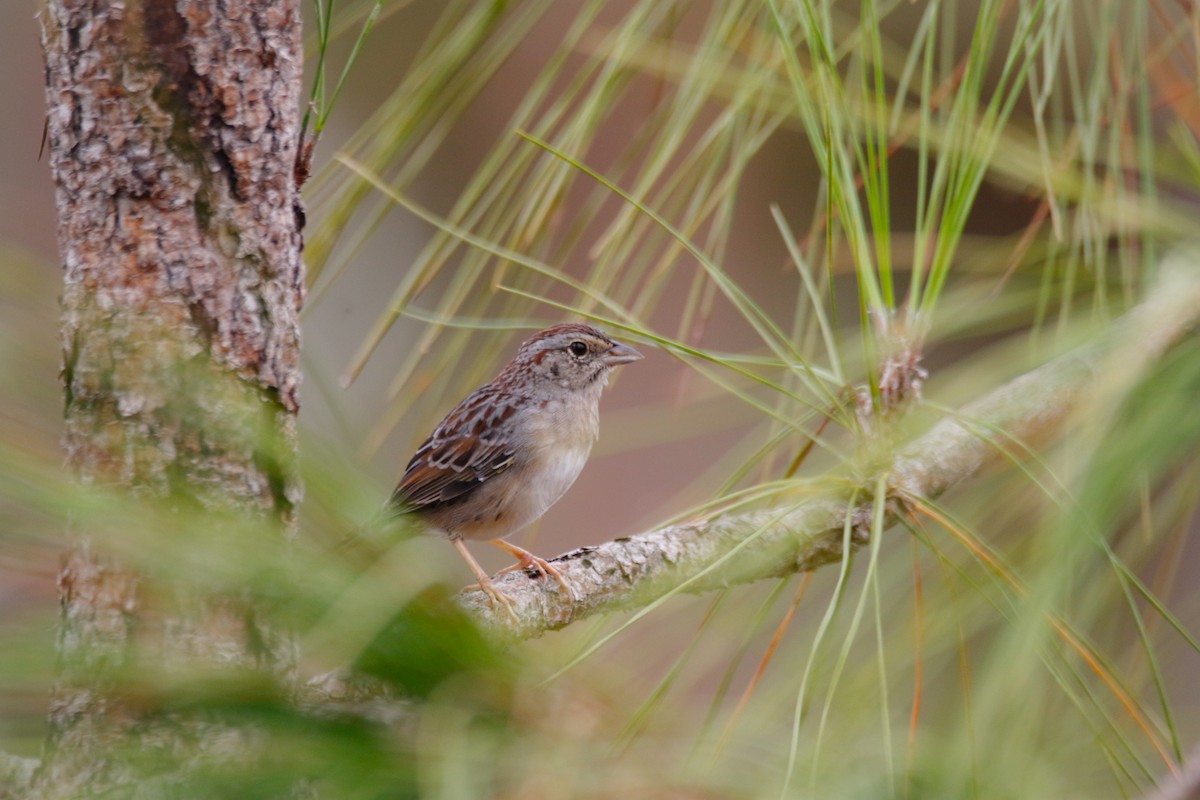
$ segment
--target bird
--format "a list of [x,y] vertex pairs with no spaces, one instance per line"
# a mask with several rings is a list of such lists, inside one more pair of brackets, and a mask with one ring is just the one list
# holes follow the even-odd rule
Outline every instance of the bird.
[[502,606],[512,614],[512,604],[470,554],[465,540],[487,540],[519,561],[501,572],[532,568],[543,577],[553,577],[568,596],[575,600],[575,592],[560,571],[547,561],[504,539],[540,518],[568,490],[583,469],[599,431],[599,401],[614,368],[643,359],[642,354],[588,324],[564,323],[543,329],[521,344],[515,356],[490,382],[474,391],[444,417],[413,455],[386,506],[391,513],[416,515],[431,531],[446,536],[467,563],[493,607]]

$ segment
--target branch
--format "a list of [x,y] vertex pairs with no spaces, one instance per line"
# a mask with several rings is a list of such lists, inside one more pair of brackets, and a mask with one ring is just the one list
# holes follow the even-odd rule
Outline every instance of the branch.
[[[861,502],[851,503],[854,493],[845,489],[802,498],[790,506],[692,521],[566,553],[552,560],[579,595],[574,602],[559,591],[557,584],[517,570],[500,577],[495,583],[513,602],[513,616],[492,608],[481,590],[465,590],[459,598],[463,606],[489,628],[517,638],[534,637],[592,615],[643,606],[673,589],[699,594],[733,585],[806,571],[841,560],[845,527],[852,525],[852,548],[865,543],[871,517],[870,490],[865,488],[856,493]],[[1061,432],[1070,414],[1090,397],[1101,396],[1108,385],[1124,385],[1190,333],[1200,320],[1200,252],[1185,251],[1167,259],[1161,267],[1157,285],[1145,301],[1115,322],[1100,340],[1074,350],[1014,380],[940,422],[896,455],[888,480],[892,496],[934,499],[975,473],[998,456]],[[884,522],[888,527],[896,521],[894,508]],[[835,483],[844,487],[848,482],[839,475]]]

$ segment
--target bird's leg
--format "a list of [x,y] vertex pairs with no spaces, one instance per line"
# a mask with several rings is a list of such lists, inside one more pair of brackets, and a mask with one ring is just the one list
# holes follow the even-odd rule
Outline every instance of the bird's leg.
[[472,557],[462,539],[454,538],[452,543],[465,560],[477,579],[479,587],[489,598],[494,608],[502,606],[513,620],[519,619],[514,609],[512,600],[498,590],[491,579]]
[[518,563],[500,570],[498,574],[528,568],[532,568],[544,576],[553,576],[573,601],[578,599],[572,587],[567,581],[560,571],[545,560],[521,548],[502,539],[497,538],[489,541],[495,546],[507,552],[514,557],[518,559]]

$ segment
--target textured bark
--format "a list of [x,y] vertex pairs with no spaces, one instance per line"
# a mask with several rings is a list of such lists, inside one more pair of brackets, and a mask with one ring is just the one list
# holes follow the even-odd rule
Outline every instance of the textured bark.
[[[517,570],[496,580],[496,586],[514,601],[514,616],[495,610],[480,590],[463,592],[462,604],[486,625],[513,637],[534,637],[594,614],[641,607],[672,589],[698,594],[732,585],[807,571],[841,560],[847,528],[852,549],[867,542],[873,508],[869,495],[874,481],[831,475],[829,493],[798,496],[794,505],[693,521],[571,552],[552,560],[581,598],[571,602],[554,583]],[[890,459],[885,475],[889,489],[889,511],[884,526],[894,524],[899,501],[936,498],[1006,453],[1022,459],[1027,446],[1062,433],[1074,410],[1112,385],[1123,386],[1200,325],[1200,252],[1180,253],[1162,265],[1160,283],[1151,295],[1096,342],[1069,353],[1014,380],[948,417]],[[854,485],[859,486],[859,502],[851,503]]]
[[[64,271],[62,334],[66,463],[83,481],[127,487],[140,497],[163,498],[192,509],[247,511],[278,523],[273,529],[284,535],[300,490],[292,469],[299,374],[299,313],[303,299],[302,214],[295,171],[299,132],[301,37],[298,0],[130,0],[49,0],[42,15],[47,87],[49,161],[55,183],[59,242]],[[139,710],[108,683],[113,671],[136,656],[286,671],[293,658],[287,637],[259,626],[243,598],[182,596],[115,562],[88,539],[88,521],[81,518],[61,572],[60,682],[53,699],[48,754],[36,780],[41,795],[74,796],[127,786],[137,780],[136,767],[110,750],[139,722]],[[159,731],[156,747],[171,751],[170,733]]]

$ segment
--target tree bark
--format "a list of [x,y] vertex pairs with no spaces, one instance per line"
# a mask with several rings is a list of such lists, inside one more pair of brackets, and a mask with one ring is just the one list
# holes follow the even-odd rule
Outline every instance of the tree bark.
[[[43,13],[49,162],[56,188],[59,245],[64,269],[62,332],[66,462],[83,482],[123,487],[140,498],[168,500],[183,513],[235,510],[270,520],[269,535],[286,535],[301,489],[293,468],[299,380],[299,313],[303,299],[302,210],[296,169],[302,57],[299,0],[110,2],[106,0],[49,0]],[[151,656],[163,664],[196,660],[276,673],[288,671],[294,659],[287,635],[262,627],[245,597],[184,596],[187,591],[162,586],[106,554],[80,518],[59,576],[62,609],[59,682],[53,698],[47,755],[34,780],[39,796],[76,796],[129,787],[139,779],[136,760],[117,753],[122,737],[140,723],[139,710],[127,695],[114,690],[120,666]],[[169,753],[173,733],[160,729],[156,746]]]

